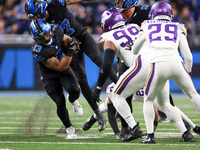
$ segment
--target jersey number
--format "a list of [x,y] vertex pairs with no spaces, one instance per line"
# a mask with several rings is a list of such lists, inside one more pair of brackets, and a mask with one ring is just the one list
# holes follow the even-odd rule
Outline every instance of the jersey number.
[[[164,32],[162,31],[161,30],[161,24],[152,24],[148,26],[148,30],[149,30],[153,29],[152,30],[149,35],[150,43],[154,41],[159,41],[163,40],[162,38],[161,40],[160,32],[164,33],[168,33],[168,35],[171,34],[169,35],[171,36],[167,36],[167,34],[165,37],[164,35],[164,40],[169,41],[173,41],[175,43],[177,39],[177,27],[176,25],[166,24],[164,28]],[[158,33],[159,35],[157,35]]]
[[127,31],[132,35],[137,35],[139,32],[138,28],[137,28],[134,26],[127,28],[127,30],[123,30],[117,31],[114,33],[113,32],[113,37],[117,40],[122,39],[120,38],[125,38],[128,40],[126,42],[122,42],[120,45],[121,47],[125,47],[127,44],[132,42],[134,40],[126,33]]
[[34,52],[40,52],[42,48],[42,46],[35,44],[34,48],[33,49]]
[[60,26],[63,30],[65,34],[70,35],[74,32],[74,29],[70,27],[69,21],[66,19],[60,24]]

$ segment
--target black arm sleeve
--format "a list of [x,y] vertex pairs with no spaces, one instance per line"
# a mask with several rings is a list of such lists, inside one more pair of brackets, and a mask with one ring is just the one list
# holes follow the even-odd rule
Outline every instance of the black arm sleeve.
[[109,74],[114,60],[115,52],[113,49],[106,49],[105,52],[105,54],[103,62],[101,66],[99,75],[97,83],[97,86],[102,87],[102,86],[105,82],[108,77]]

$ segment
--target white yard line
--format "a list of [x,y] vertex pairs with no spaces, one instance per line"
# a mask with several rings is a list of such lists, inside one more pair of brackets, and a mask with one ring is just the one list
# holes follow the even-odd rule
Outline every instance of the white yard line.
[[[15,141],[0,141],[0,145],[1,143],[4,144],[10,144],[8,143],[13,144],[51,144],[62,145],[60,144],[65,145],[72,145],[70,144],[79,145],[104,145],[104,144],[107,145],[133,145],[148,146],[148,144],[132,143],[131,142],[127,143],[122,142],[118,143],[90,143],[74,142],[34,142],[18,141],[19,142]],[[161,143],[163,144],[152,144],[151,146],[163,145],[178,146],[200,146],[200,144],[167,144]],[[74,140],[76,140],[75,138]]]

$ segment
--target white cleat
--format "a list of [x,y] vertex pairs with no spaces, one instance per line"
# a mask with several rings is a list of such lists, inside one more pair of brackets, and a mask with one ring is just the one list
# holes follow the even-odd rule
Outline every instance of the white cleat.
[[77,135],[74,127],[71,126],[67,128],[66,131],[67,135],[66,139],[73,139],[77,137]]
[[77,100],[76,99],[73,103],[69,103],[72,105],[73,110],[77,116],[82,116],[83,114],[83,110],[81,106]]

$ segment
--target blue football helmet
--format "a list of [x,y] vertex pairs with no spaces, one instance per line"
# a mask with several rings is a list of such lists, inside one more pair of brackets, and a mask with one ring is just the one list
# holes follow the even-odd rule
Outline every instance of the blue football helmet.
[[101,17],[101,26],[104,32],[107,32],[118,27],[123,26],[125,25],[125,21],[124,21],[123,17],[119,11],[115,9],[111,9],[104,11]]
[[46,18],[46,14],[47,2],[44,0],[27,0],[25,3],[25,11],[29,19],[33,19],[34,15],[39,14],[37,13],[41,14],[42,19],[43,18]]
[[137,5],[138,1],[139,0],[115,0],[115,7],[117,10],[121,12],[127,9]]
[[40,43],[47,45],[51,45],[52,41],[53,41],[52,38],[53,36],[51,30],[51,25],[43,19],[39,18],[35,20],[34,20],[31,21],[30,25],[30,29],[31,35],[32,35],[34,40]]
[[157,20],[159,19],[163,20],[167,20],[171,21],[173,17],[173,11],[171,5],[164,1],[158,1],[152,5],[151,9],[150,13],[151,11],[151,19]]

